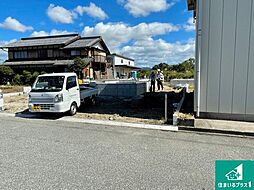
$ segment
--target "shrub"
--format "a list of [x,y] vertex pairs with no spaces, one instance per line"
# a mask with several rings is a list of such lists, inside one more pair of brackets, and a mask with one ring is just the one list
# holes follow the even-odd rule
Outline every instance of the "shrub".
[[30,85],[32,80],[32,76],[31,72],[24,70],[23,73],[24,84],[29,85]]
[[40,74],[39,72],[34,72],[32,75],[31,82],[30,80],[31,84],[33,84],[36,79]]
[[22,80],[22,76],[18,74],[16,74],[13,79],[13,80],[12,84],[17,85],[22,85],[23,84]]
[[5,66],[1,65],[0,68],[0,84],[8,84],[6,83],[11,82],[12,77],[14,74],[13,70],[8,66]]

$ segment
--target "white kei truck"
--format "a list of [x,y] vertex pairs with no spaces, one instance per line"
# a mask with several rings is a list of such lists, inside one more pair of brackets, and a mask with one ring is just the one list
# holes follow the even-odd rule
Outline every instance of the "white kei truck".
[[95,99],[98,94],[98,89],[81,85],[79,85],[77,75],[74,73],[53,73],[51,74],[47,74],[39,75],[35,81],[33,85],[29,94],[29,111],[33,113],[62,113],[69,112],[70,115],[75,115],[77,111],[81,104],[87,101],[94,103]]

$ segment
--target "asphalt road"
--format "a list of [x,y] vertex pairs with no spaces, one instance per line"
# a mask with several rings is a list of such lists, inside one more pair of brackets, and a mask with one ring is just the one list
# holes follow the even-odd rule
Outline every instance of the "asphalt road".
[[0,189],[95,189],[152,189],[191,190],[214,189],[214,162],[218,159],[254,159],[254,139],[219,136],[201,135],[192,133],[172,132],[168,132],[117,127],[95,126],[84,124],[50,120],[26,119],[0,116]]

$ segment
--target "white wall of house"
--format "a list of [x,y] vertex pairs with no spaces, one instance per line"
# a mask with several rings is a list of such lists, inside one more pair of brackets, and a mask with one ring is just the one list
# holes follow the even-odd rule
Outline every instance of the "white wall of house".
[[[231,115],[237,116],[238,114],[240,120],[254,120],[254,102],[253,98],[254,92],[254,0],[197,0],[202,2],[202,7],[199,7],[198,11],[202,11],[202,32],[201,44],[200,85],[200,113],[218,113],[225,116],[225,118]],[[197,98],[195,98],[195,105],[197,105]],[[197,107],[194,108],[197,112]]]
[[134,62],[135,61],[131,60],[125,58],[119,57],[114,55],[113,57],[115,65],[125,65],[134,66]]
[[113,74],[116,79],[117,76],[117,72],[119,72],[119,68],[117,71],[116,66],[135,66],[134,60],[125,58],[117,55],[112,54],[111,57],[113,65]]

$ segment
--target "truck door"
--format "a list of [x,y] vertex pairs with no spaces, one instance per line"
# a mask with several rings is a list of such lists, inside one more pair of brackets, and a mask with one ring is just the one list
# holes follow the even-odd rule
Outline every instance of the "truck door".
[[80,107],[80,94],[79,85],[77,84],[77,80],[76,76],[71,76],[67,78],[66,89],[69,92],[67,93],[68,95],[69,104],[70,106],[72,102],[76,102],[78,107],[79,105]]

